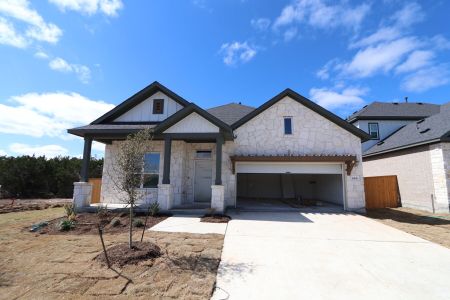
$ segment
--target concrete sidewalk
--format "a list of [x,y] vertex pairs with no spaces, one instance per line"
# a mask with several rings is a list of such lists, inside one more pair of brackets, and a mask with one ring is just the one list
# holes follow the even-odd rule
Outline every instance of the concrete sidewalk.
[[317,212],[304,213],[286,212],[280,213],[260,212],[232,214],[233,219],[228,225],[213,299],[390,299],[449,299],[450,291],[450,250],[367,218],[363,216],[341,212]]
[[220,234],[224,235],[227,227],[227,223],[214,223],[200,222],[200,217],[196,216],[179,215],[175,215],[157,224],[148,230],[154,231],[173,232],[181,232],[203,234],[213,233]]

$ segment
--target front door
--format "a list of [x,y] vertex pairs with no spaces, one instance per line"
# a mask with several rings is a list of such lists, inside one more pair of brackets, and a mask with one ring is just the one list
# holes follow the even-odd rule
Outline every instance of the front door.
[[210,202],[211,200],[212,171],[212,160],[195,160],[195,167],[194,190],[194,201],[199,202]]

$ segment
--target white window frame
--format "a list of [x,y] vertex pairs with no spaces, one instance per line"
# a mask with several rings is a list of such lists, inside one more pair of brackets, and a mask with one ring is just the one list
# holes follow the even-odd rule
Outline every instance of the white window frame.
[[[369,122],[368,125],[368,133],[371,137],[371,140],[378,140],[380,139],[379,124],[378,122]],[[371,125],[376,125],[376,129],[377,137],[372,137],[372,132],[376,132],[371,130]]]

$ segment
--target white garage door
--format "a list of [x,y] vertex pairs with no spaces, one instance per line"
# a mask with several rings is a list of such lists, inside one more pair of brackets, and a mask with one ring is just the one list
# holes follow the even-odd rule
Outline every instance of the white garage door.
[[337,163],[333,164],[327,163],[304,163],[282,162],[272,163],[274,162],[236,162],[236,173],[255,173],[268,174],[273,173],[280,174],[284,173],[303,174],[342,174],[342,164]]

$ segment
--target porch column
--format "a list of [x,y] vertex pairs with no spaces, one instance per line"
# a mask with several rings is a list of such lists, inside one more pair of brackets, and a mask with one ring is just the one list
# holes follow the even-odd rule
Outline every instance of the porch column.
[[222,185],[222,180],[221,176],[222,170],[222,145],[224,141],[222,136],[216,138],[216,170],[215,185]]
[[171,147],[172,141],[170,137],[166,137],[165,139],[164,146],[164,159],[163,174],[163,178],[162,183],[165,184],[170,184],[170,169],[171,151]]
[[81,182],[88,182],[89,176],[89,166],[91,155],[92,138],[90,137],[85,137],[84,140],[84,146],[83,157],[81,173]]

